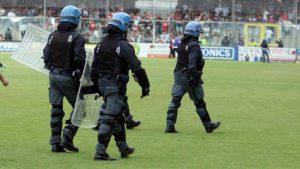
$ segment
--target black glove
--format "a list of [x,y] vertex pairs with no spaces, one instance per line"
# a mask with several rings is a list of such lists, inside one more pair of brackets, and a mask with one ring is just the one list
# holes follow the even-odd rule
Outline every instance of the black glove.
[[142,98],[146,96],[149,96],[150,89],[148,88],[143,88],[142,91],[141,99]]
[[74,73],[72,73],[73,79],[73,83],[76,90],[78,90],[80,86],[80,79],[82,75],[81,71],[78,69],[72,72]]

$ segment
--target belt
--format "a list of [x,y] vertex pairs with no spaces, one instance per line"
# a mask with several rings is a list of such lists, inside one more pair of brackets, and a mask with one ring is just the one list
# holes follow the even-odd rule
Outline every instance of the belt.
[[73,75],[74,71],[66,70],[59,68],[51,68],[50,71],[52,74],[55,74],[64,76],[69,77],[73,77]]
[[115,78],[118,76],[112,73],[108,73],[102,72],[100,73],[99,74],[99,78],[103,78],[104,77],[109,79],[111,78]]
[[175,72],[187,73],[187,68],[180,68],[176,67],[174,71]]

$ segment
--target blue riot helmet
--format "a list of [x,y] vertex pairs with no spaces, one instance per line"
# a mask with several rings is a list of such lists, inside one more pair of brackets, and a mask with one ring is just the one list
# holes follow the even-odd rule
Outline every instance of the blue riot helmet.
[[194,37],[199,37],[200,33],[204,32],[203,31],[202,27],[200,23],[195,21],[190,21],[186,26],[184,32],[184,34],[193,36]]
[[108,24],[113,25],[119,28],[121,31],[126,32],[127,32],[127,30],[132,28],[133,24],[133,22],[131,18],[127,13],[123,12],[118,12],[114,14],[112,18]]
[[62,10],[60,16],[60,22],[65,22],[72,23],[76,25],[80,24],[79,23],[81,14],[79,9],[76,7],[72,5],[67,5],[69,6],[65,6]]

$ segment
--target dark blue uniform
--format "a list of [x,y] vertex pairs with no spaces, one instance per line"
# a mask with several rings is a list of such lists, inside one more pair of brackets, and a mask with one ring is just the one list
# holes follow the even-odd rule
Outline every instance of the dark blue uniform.
[[[70,120],[65,121],[67,124],[63,131],[63,141],[61,140],[62,124],[62,120],[64,116],[63,105],[63,98],[65,97],[71,105],[73,109],[76,101],[78,86],[78,81],[80,77],[76,77],[75,70],[79,70],[82,72],[85,63],[86,53],[84,45],[85,45],[85,40],[80,34],[75,31],[74,25],[65,23],[58,26],[58,30],[52,33],[49,37],[48,42],[44,49],[45,64],[49,71],[49,101],[52,105],[51,114],[51,118],[50,122],[51,126],[51,132],[50,145],[58,145],[62,142],[68,144],[66,148],[72,151],[78,151],[78,149],[73,146],[73,139],[78,129],[78,127],[71,124]],[[72,112],[70,116],[72,116]]]
[[263,62],[264,62],[268,61],[266,62],[270,63],[269,57],[269,53],[268,44],[266,40],[263,40],[262,44],[261,42],[262,56]]
[[170,133],[177,132],[174,126],[176,122],[177,118],[178,109],[181,104],[181,100],[185,93],[188,93],[190,98],[194,103],[196,107],[196,111],[200,118],[207,131],[210,132],[211,127],[216,123],[211,122],[210,116],[209,116],[204,99],[204,92],[202,86],[203,82],[201,78],[203,66],[204,66],[204,61],[202,57],[202,53],[199,45],[198,38],[193,37],[188,35],[184,35],[186,36],[181,40],[181,43],[178,48],[178,57],[176,66],[174,72],[174,80],[175,82],[172,89],[172,100],[168,108],[166,121],[167,125],[165,132]]
[[96,154],[95,159],[110,158],[106,152],[106,149],[109,143],[112,134],[114,135],[116,143],[122,156],[125,156],[132,153],[129,147],[126,142],[126,137],[124,123],[124,118],[122,114],[122,109],[125,105],[124,98],[126,94],[126,88],[129,77],[129,66],[132,72],[138,72],[142,70],[141,63],[135,55],[133,47],[126,39],[126,35],[114,26],[110,25],[105,29],[108,33],[95,48],[94,53],[94,58],[92,66],[91,77],[96,84],[97,82],[101,95],[104,97],[105,105],[101,110],[100,114],[98,136],[98,143],[96,149]]

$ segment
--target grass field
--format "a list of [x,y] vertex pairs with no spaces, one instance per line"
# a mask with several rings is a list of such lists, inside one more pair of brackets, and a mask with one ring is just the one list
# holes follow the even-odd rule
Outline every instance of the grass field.
[[[47,76],[24,66],[11,59],[8,54],[0,54],[0,61],[6,65],[5,75],[10,81],[10,85],[6,88],[0,85],[0,169],[7,169],[17,168],[24,169],[46,169],[50,168],[57,169],[71,168],[81,169],[98,168],[107,169],[111,168],[118,169],[217,169],[251,168],[256,169],[300,168],[300,65],[290,64],[271,64],[217,61],[207,61],[203,77],[205,81],[204,87],[206,95],[205,99],[212,119],[222,121],[221,127],[212,134],[206,134],[196,114],[193,104],[186,95],[183,99],[176,126],[180,134],[164,134],[167,107],[171,98],[170,93],[173,81],[172,71],[176,60],[152,59],[142,59],[144,66],[148,72],[151,83],[151,91],[150,96],[139,100],[141,90],[132,78],[128,88],[129,102],[133,116],[142,121],[142,125],[136,129],[127,131],[128,143],[136,148],[136,152],[128,159],[121,159],[113,139],[108,150],[111,156],[119,158],[116,162],[93,161],[95,149],[97,133],[91,129],[81,128],[75,138],[75,143],[80,149],[80,153],[69,153],[55,154],[50,152],[49,138],[50,132],[49,120],[50,116],[50,105],[48,101],[48,81]],[[70,107],[66,105],[66,112],[70,112]]]

